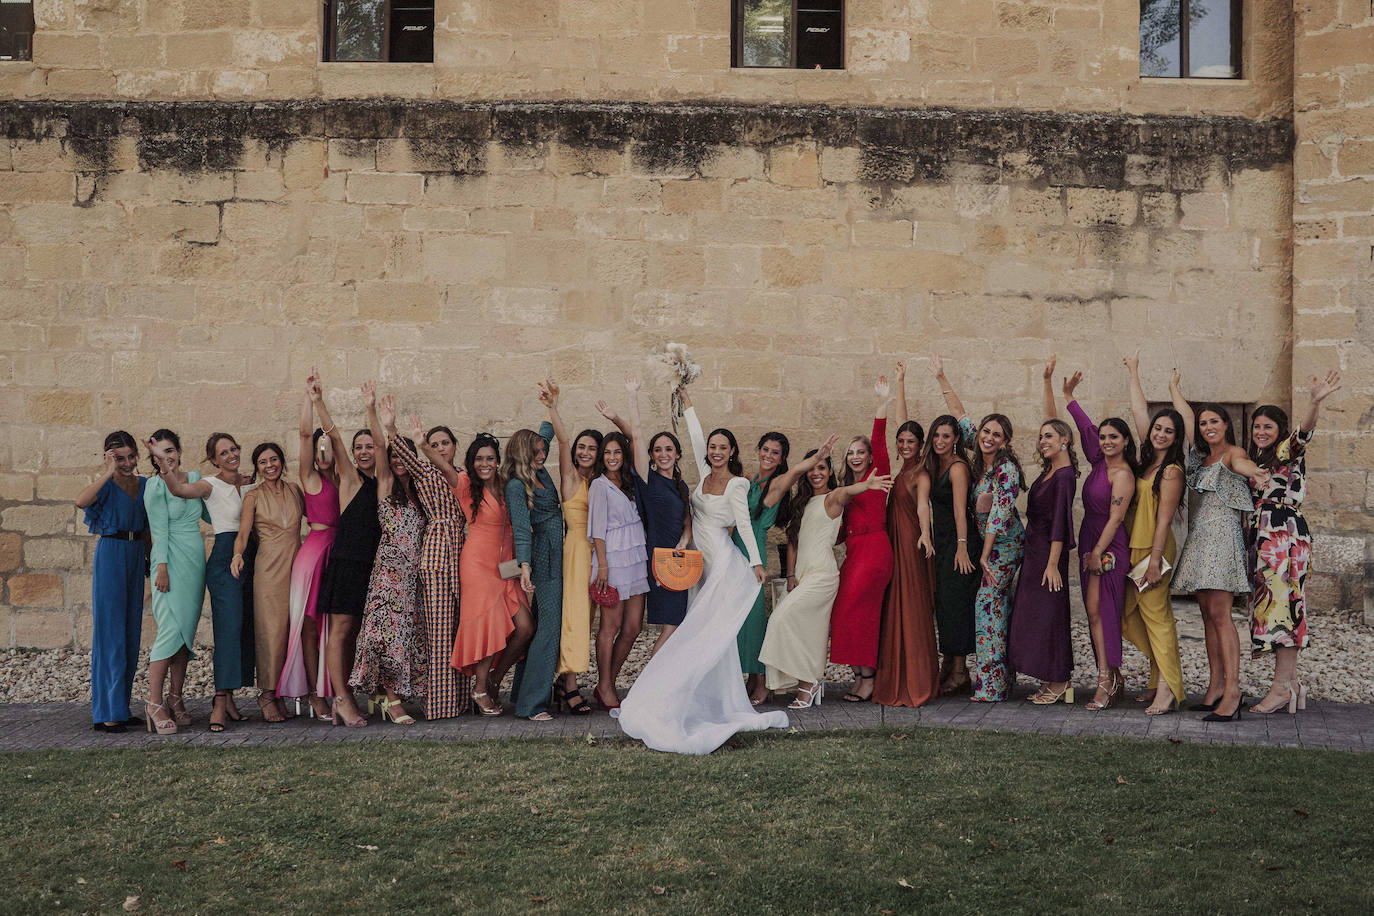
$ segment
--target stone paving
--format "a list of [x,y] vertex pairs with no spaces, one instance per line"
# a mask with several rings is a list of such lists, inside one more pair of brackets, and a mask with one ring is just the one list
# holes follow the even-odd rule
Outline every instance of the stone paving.
[[[1374,752],[1374,705],[1312,702],[1294,717],[1283,713],[1267,716],[1246,714],[1236,723],[1206,723],[1200,713],[1185,712],[1156,717],[1143,715],[1144,705],[1128,702],[1110,710],[1091,712],[1078,705],[1035,706],[1023,701],[1030,689],[1017,690],[1014,700],[998,704],[973,703],[962,697],[941,699],[917,709],[840,702],[842,685],[835,685],[835,700],[813,709],[787,712],[795,731],[818,731],[891,727],[935,727],[1072,736],[1101,736],[1211,744],[1236,744]],[[174,736],[163,737],[134,730],[113,736],[91,730],[88,705],[65,703],[0,705],[0,752],[58,749],[124,749],[177,744],[218,747],[330,744],[406,740],[456,741],[513,738],[556,738],[579,740],[622,736],[618,724],[602,711],[586,717],[561,716],[550,722],[532,722],[507,715],[489,718],[468,716],[401,727],[372,718],[367,728],[332,727],[304,716],[271,726],[256,715],[217,734],[208,731],[209,699],[187,702],[195,723]],[[248,713],[253,701],[240,699],[241,708]]]

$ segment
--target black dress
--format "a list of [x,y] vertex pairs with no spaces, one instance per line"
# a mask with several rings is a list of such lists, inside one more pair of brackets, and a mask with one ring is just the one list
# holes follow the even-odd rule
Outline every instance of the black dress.
[[378,497],[375,479],[359,471],[363,483],[341,514],[336,529],[336,536],[322,580],[318,600],[318,608],[325,613],[362,616],[366,602],[371,572],[382,533],[378,515]]
[[[955,563],[958,541],[952,485],[948,468],[932,485],[930,495],[932,518],[932,539],[935,552],[935,615],[940,653],[945,655],[964,656],[974,653],[974,605],[981,575],[973,550],[968,553],[974,568],[970,574],[959,573]],[[972,486],[964,507],[967,515],[966,538],[977,537],[977,524],[972,512]]]
[[688,592],[664,589],[652,575],[652,557],[654,548],[675,548],[680,540],[689,506],[681,497],[676,482],[651,469],[647,481],[635,474],[635,490],[640,516],[644,523],[649,565],[649,591],[647,601],[647,619],[650,624],[676,626],[682,624],[687,610]]

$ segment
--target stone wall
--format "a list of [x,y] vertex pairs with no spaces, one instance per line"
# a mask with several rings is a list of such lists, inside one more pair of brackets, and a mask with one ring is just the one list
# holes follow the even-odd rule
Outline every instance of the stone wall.
[[1245,0],[1244,80],[1139,79],[1138,0],[847,0],[845,71],[751,70],[730,68],[730,0],[436,0],[435,64],[320,64],[320,1],[311,0],[37,0],[34,63],[0,63],[0,97],[48,99],[276,99],[380,97],[457,99],[724,100],[797,103],[912,105],[1287,117],[1291,114],[1292,55],[1291,6],[1286,0]]
[[[1312,585],[1312,599],[1322,605],[1363,609],[1366,620],[1374,621],[1374,387],[1374,9],[1367,0],[1314,0],[1300,5],[1296,26],[1295,126],[1298,142],[1295,158],[1293,285],[1294,325],[1293,377],[1296,385],[1334,366],[1345,371],[1345,390],[1333,397],[1321,418],[1318,436],[1309,452],[1311,493],[1308,517],[1316,530],[1327,534]],[[1294,406],[1304,403],[1300,392]]]
[[[0,102],[0,376],[8,395],[0,403],[0,642],[48,646],[87,638],[91,542],[69,500],[97,468],[102,435],[118,427],[143,435],[163,424],[182,433],[190,467],[206,434],[226,429],[248,446],[272,437],[293,456],[303,377],[318,364],[337,418],[348,429],[362,420],[356,385],[373,376],[428,422],[505,434],[541,419],[533,381],[550,373],[566,385],[569,422],[592,423],[596,397],[624,398],[619,379],[627,368],[652,377],[646,424],[666,424],[665,375],[650,356],[668,340],[687,343],[706,369],[693,391],[707,423],[728,423],[745,443],[777,427],[802,451],[825,434],[866,432],[875,374],[938,345],[970,411],[1006,410],[1017,422],[1023,454],[1030,454],[1039,408],[1040,365],[1050,352],[1087,373],[1082,399],[1095,414],[1128,409],[1120,354],[1140,346],[1150,395],[1163,399],[1169,367],[1183,366],[1190,394],[1234,402],[1288,401],[1291,141],[1289,122],[985,111],[789,107],[320,101],[288,104]],[[909,380],[914,415],[926,421],[945,408],[919,361]]]

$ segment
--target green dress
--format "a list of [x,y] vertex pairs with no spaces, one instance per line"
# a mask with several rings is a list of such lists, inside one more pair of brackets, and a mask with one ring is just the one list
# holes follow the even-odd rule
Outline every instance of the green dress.
[[[203,505],[200,499],[182,499],[171,494],[160,477],[151,477],[144,488],[144,500],[152,536],[150,575],[155,583],[159,564],[167,564],[169,591],[152,590],[151,610],[157,627],[156,637],[150,653],[150,661],[169,659],[184,645],[190,651],[193,647],[205,590],[206,553],[200,526]],[[201,479],[197,471],[189,471],[188,484]]]
[[[758,658],[764,640],[767,623],[764,590],[760,590],[752,608],[737,635],[737,644],[743,674],[765,674],[767,670]],[[756,478],[750,480],[748,500],[753,533],[759,556],[767,567],[766,543],[768,530],[773,526],[781,504],[781,500],[759,512],[759,507],[764,497],[764,488]],[[740,532],[736,529],[731,536],[738,548],[747,554]]]

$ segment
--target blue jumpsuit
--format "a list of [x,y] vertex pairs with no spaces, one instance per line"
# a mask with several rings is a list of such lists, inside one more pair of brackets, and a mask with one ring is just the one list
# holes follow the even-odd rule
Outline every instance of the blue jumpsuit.
[[131,540],[112,537],[120,532],[147,533],[149,526],[143,499],[146,478],[139,477],[139,499],[132,499],[111,478],[102,486],[91,506],[85,508],[85,522],[92,534],[102,535],[95,549],[92,579],[92,660],[91,667],[92,719],[94,723],[127,721],[130,717],[130,697],[139,657],[147,559],[145,539]]

